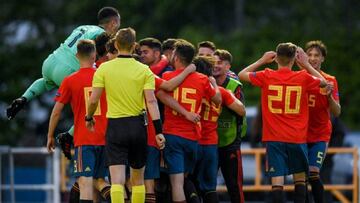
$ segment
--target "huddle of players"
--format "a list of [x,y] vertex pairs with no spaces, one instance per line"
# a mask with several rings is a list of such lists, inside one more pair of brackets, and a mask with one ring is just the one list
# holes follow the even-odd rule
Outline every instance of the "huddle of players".
[[[165,105],[164,135],[167,142],[163,151],[166,171],[170,174],[172,197],[174,202],[184,202],[186,196],[188,202],[199,201],[197,195],[186,195],[188,188],[192,188],[192,182],[196,183],[204,202],[216,202],[216,173],[219,165],[223,173],[232,202],[243,202],[240,138],[244,125],[240,127],[244,119],[231,115],[232,111],[243,117],[245,113],[243,104],[233,97],[243,99],[240,82],[236,81],[236,75],[230,71],[231,54],[224,50],[216,50],[210,42],[200,43],[198,55],[212,55],[216,65],[211,59],[198,57],[194,60],[195,50],[193,45],[183,40],[177,40],[172,51],[172,39],[165,42],[163,52],[167,57],[161,55],[161,45],[154,39],[140,40],[140,58],[156,75],[160,75],[163,79],[156,78],[157,96]],[[301,49],[290,43],[279,44],[275,52],[268,52],[256,62],[240,72],[239,76],[242,81],[247,81],[262,88],[263,137],[267,150],[267,173],[272,179],[274,202],[282,202],[283,175],[293,174],[295,185],[295,202],[303,202],[305,198],[305,182],[307,171],[309,171],[308,179],[312,187],[315,202],[323,202],[323,186],[319,178],[319,171],[324,158],[331,131],[330,112],[336,116],[340,114],[339,96],[336,79],[320,70],[326,54],[326,47],[319,41],[311,41],[306,46],[306,54]],[[67,41],[44,62],[43,69],[44,78],[36,81],[21,98],[15,100],[8,110],[8,117],[12,119],[27,101],[42,92],[61,84],[49,125],[48,144],[49,152],[54,146],[54,131],[64,104],[70,102],[74,111],[75,123],[79,122],[75,134],[87,134],[84,121],[81,117],[87,113],[86,107],[76,106],[88,101],[92,79],[96,71],[91,67],[96,60],[94,43],[84,40],[80,41],[81,37],[92,38],[86,35],[89,30],[94,30],[94,37],[105,30],[112,34],[120,26],[120,17],[115,8],[105,8],[99,18],[100,27],[92,27],[80,26]],[[80,202],[90,201],[91,192],[88,186],[93,184],[91,176],[97,179],[95,186],[106,199],[110,200],[110,186],[101,178],[105,175],[103,170],[95,170],[95,165],[103,169],[102,163],[95,161],[104,159],[103,149],[96,146],[103,146],[106,123],[97,122],[94,133],[98,135],[93,137],[87,135],[82,138],[75,136],[75,148],[74,171],[77,177],[86,177],[80,183]],[[145,173],[147,197],[146,202],[155,202],[154,179],[158,178],[160,157],[158,137],[151,138],[154,130],[149,126],[149,146],[147,165],[155,168],[148,167]],[[66,48],[73,50],[62,56],[70,58],[70,52],[76,53],[77,60],[70,60],[73,64],[63,64],[66,60],[57,61],[55,55]],[[279,66],[277,71],[266,69],[262,71],[254,72],[257,68],[275,60]],[[111,40],[107,46],[109,59],[116,56],[116,40]],[[291,68],[295,62],[305,71],[292,71]],[[105,105],[96,111],[94,115],[100,115],[107,110]],[[97,66],[108,57],[98,55]],[[66,76],[74,72],[75,66],[82,66],[79,71],[62,80]],[[91,145],[90,149],[80,144],[82,139]],[[195,63],[198,73],[193,73],[191,62]],[[220,112],[221,102],[224,108],[217,123]],[[176,69],[165,74],[166,69]],[[232,94],[218,86],[226,87]],[[79,80],[75,77],[84,77],[88,79]],[[101,46],[96,45],[98,54]],[[87,168],[86,163],[94,166]],[[92,143],[91,139],[99,139]],[[60,78],[52,79],[54,75]]]

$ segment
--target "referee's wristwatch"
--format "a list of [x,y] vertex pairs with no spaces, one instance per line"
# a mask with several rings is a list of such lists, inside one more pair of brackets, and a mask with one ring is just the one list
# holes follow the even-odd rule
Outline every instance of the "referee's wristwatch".
[[93,116],[87,116],[86,114],[85,119],[85,121],[88,122],[93,121]]

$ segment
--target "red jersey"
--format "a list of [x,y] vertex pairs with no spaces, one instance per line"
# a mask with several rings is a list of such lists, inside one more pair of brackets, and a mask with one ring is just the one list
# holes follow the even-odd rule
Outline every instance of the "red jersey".
[[201,111],[201,137],[199,141],[199,144],[204,145],[217,145],[218,143],[218,139],[217,128],[218,124],[217,121],[222,109],[221,107],[223,105],[227,106],[231,104],[235,101],[235,98],[230,91],[227,90],[222,87],[219,87],[220,92],[222,97],[222,105],[221,104],[217,105],[209,100],[203,100]]
[[[211,98],[216,94],[215,90],[211,86],[208,77],[199,73],[195,72],[188,75],[184,81],[172,92],[168,92],[174,99],[178,101],[180,105],[184,107],[187,111],[195,113],[200,113],[202,101],[203,98]],[[165,112],[164,133],[179,136],[191,140],[198,140],[201,135],[200,129],[200,125],[187,120],[181,115],[167,106],[165,106]],[[170,72],[165,72],[163,75],[163,79],[168,80],[175,77],[181,73],[185,69],[181,69]]]
[[[332,127],[330,117],[330,112],[328,98],[326,94],[326,90],[322,88],[317,92],[313,92],[309,93],[309,122],[307,138],[307,142],[310,143],[318,142],[322,141],[329,142],[331,134]],[[336,78],[321,71],[321,75],[326,79],[328,83],[332,83],[334,87],[332,94],[333,98],[339,103],[339,97],[338,86]]]
[[[156,141],[155,136],[156,136],[155,132],[155,128],[152,122],[152,119],[149,113],[149,112],[147,113],[148,117],[148,122],[147,129],[148,137],[147,142],[149,146],[158,147]],[[164,80],[155,75],[155,91],[159,90],[161,85],[162,84]]]
[[168,66],[169,62],[167,58],[163,55],[158,63],[154,65],[150,66],[150,70],[156,75],[160,75],[163,70]]
[[252,84],[261,88],[261,97],[263,128],[263,132],[262,141],[273,141],[291,143],[306,143],[306,137],[307,131],[309,110],[308,105],[308,92],[313,91],[319,91],[320,79],[312,76],[304,70],[300,71],[292,71],[287,68],[282,68],[278,70],[266,69],[263,71],[254,72],[250,74],[250,79]]
[[55,97],[55,101],[65,104],[70,102],[71,106],[74,116],[74,143],[75,147],[85,145],[105,145],[105,133],[107,125],[107,121],[106,117],[107,107],[105,93],[102,94],[98,107],[94,115],[95,121],[96,123],[95,128],[95,132],[89,131],[86,127],[85,121],[85,117],[87,110],[88,103],[90,96],[92,88],[92,82],[93,76],[96,70],[93,68],[80,68],[78,71],[65,78],[62,83]]

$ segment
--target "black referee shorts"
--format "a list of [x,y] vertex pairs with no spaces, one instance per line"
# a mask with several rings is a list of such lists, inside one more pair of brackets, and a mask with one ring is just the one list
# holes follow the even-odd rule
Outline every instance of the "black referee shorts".
[[108,166],[115,165],[125,165],[129,164],[130,168],[139,169],[145,166],[146,161],[147,149],[147,130],[144,124],[143,116],[136,116],[137,117],[114,118],[116,119],[108,118],[108,124],[106,134],[106,143],[105,147],[107,163]]

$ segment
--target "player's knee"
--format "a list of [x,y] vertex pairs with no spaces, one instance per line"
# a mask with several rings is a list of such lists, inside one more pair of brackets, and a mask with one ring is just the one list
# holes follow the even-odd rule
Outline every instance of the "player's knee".
[[310,171],[309,174],[309,182],[315,181],[320,179],[320,175],[319,172],[315,171]]
[[133,186],[142,185],[144,184],[144,167],[140,169],[135,169],[131,168],[131,183]]

